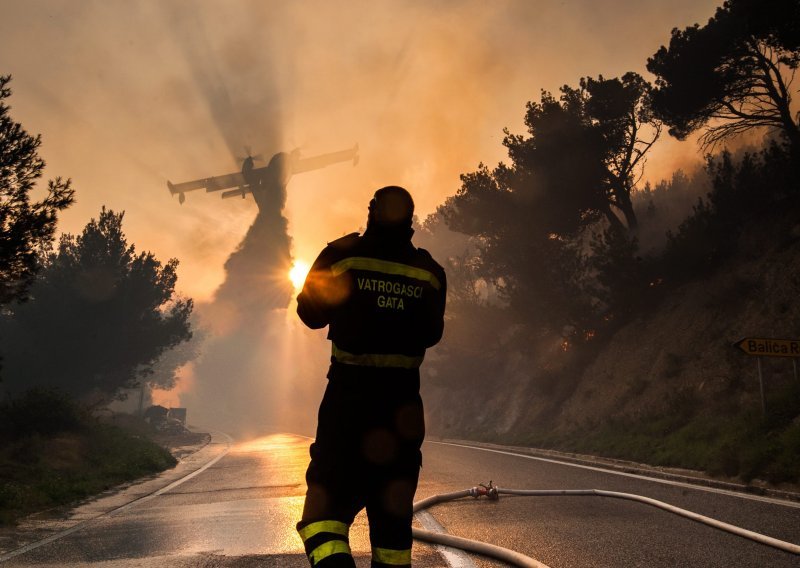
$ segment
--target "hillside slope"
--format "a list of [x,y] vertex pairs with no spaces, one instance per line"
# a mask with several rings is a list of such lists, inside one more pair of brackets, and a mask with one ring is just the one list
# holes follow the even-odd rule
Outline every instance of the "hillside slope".
[[[467,389],[428,383],[424,387],[430,431],[435,434],[593,453],[663,465],[689,467],[747,479],[757,476],[776,482],[800,480],[800,384],[795,378],[792,359],[762,359],[768,414],[762,416],[756,361],[731,345],[743,337],[800,338],[800,224],[786,211],[782,217],[736,235],[738,254],[707,276],[671,289],[651,311],[624,324],[578,371],[559,375],[556,381],[541,380],[542,357],[514,351],[500,358],[492,377],[483,377],[484,388],[474,389],[474,381],[465,380]],[[554,345],[551,368],[558,365],[558,351]]]

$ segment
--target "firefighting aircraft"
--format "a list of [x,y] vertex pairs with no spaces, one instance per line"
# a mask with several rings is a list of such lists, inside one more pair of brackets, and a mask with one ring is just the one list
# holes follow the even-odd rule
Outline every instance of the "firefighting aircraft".
[[259,208],[263,209],[269,205],[276,206],[281,210],[285,199],[285,189],[292,175],[325,167],[329,165],[352,160],[355,166],[358,162],[358,144],[349,149],[301,159],[299,149],[292,152],[281,152],[274,155],[267,166],[258,168],[254,167],[254,161],[260,158],[250,155],[245,158],[240,172],[175,184],[166,182],[172,195],[178,194],[180,204],[186,200],[185,193],[193,190],[204,189],[207,193],[225,190],[221,195],[222,200],[239,196],[243,198],[251,192]]

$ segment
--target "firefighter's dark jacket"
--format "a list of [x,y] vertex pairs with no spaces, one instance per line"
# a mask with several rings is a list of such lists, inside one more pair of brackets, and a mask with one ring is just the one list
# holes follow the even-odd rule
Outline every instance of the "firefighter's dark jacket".
[[328,244],[315,261],[298,298],[297,314],[305,324],[315,329],[329,325],[328,337],[332,342],[332,366],[371,368],[376,367],[417,370],[427,349],[440,341],[443,332],[446,291],[445,271],[424,249],[415,248],[410,241],[412,230],[399,233],[369,227],[364,235],[353,233]]

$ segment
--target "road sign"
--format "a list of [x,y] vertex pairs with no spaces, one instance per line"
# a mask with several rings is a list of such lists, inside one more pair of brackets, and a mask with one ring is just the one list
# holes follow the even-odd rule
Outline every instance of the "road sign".
[[781,357],[800,358],[800,340],[765,338],[744,338],[733,345],[749,355],[763,357]]

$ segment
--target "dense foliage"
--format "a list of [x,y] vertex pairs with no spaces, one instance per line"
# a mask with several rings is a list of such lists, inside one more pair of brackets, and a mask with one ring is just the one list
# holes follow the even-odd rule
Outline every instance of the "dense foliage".
[[117,395],[120,389],[134,387],[146,378],[152,367],[166,351],[191,338],[189,318],[192,310],[192,300],[175,298],[177,260],[173,259],[162,265],[150,252],[136,253],[134,246],[128,244],[122,229],[123,214],[103,209],[97,219],[92,219],[80,235],[63,235],[56,249],[43,258],[40,275],[31,288],[29,302],[11,305],[11,312],[0,323],[3,351],[6,362],[4,376],[8,390],[19,392],[33,386],[57,387],[73,396],[95,402],[105,402]]
[[[655,88],[633,72],[616,79],[582,78],[577,88],[563,86],[558,97],[546,92],[526,107],[524,136],[504,132],[509,161],[461,175],[461,186],[423,226],[425,239],[446,264],[451,285],[445,341],[426,365],[432,395],[447,401],[434,416],[436,433],[489,440],[506,431],[508,441],[588,451],[668,465],[702,468],[727,475],[797,481],[798,407],[793,394],[775,382],[767,392],[769,415],[758,413],[758,390],[741,380],[742,363],[722,333],[715,332],[714,370],[683,369],[703,356],[682,344],[675,353],[624,334],[632,329],[645,330],[652,319],[674,324],[662,310],[673,298],[687,296],[697,302],[698,319],[720,323],[741,314],[736,310],[772,284],[789,296],[796,294],[796,278],[766,282],[737,274],[737,267],[783,251],[789,259],[797,243],[800,208],[800,142],[797,116],[790,113],[793,75],[800,62],[800,3],[785,1],[727,0],[707,25],[673,31],[671,42],[648,61],[648,69],[656,75]],[[664,124],[679,139],[699,131],[703,151],[744,132],[767,135],[759,147],[707,156],[706,168],[687,174],[678,170],[670,180],[640,187],[644,163]],[[563,406],[615,413],[591,400],[606,398],[605,389],[617,389],[607,399],[618,403],[621,417],[583,416],[583,424],[559,421]],[[658,390],[658,376],[614,376],[640,350],[658,356],[643,368],[663,374],[673,384]],[[777,300],[773,327],[792,330],[791,301]],[[732,272],[731,282],[706,290],[704,284],[726,280],[720,269]],[[452,231],[464,237],[461,249],[453,251]],[[683,320],[674,333],[691,332],[693,322]],[[459,412],[449,411],[452,395],[460,398]],[[622,347],[615,335],[629,339]]]
[[670,127],[670,133],[682,139],[695,130],[707,126],[703,136],[704,142],[709,145],[757,127],[766,127],[781,132],[793,147],[796,154],[800,153],[800,126],[791,109],[792,77],[800,62],[800,4],[794,0],[727,0],[705,26],[694,25],[683,30],[673,29],[669,47],[661,47],[648,61],[647,68],[658,77],[653,97],[655,111]]
[[14,399],[0,402],[0,526],[13,523],[20,517],[34,511],[67,505],[120,484],[173,467],[177,462],[170,452],[148,439],[146,430],[134,433],[92,417],[90,410],[77,404],[62,392],[36,388]]
[[[648,152],[658,138],[661,126],[650,111],[650,85],[634,72],[619,78],[581,78],[579,89],[564,86],[558,99],[544,91],[539,102],[529,102],[525,118],[528,136],[506,133],[505,142],[511,165],[500,164],[492,170],[482,164],[476,172],[461,175],[462,184],[456,195],[448,199],[438,212],[451,229],[471,236],[475,241],[474,273],[497,289],[512,311],[536,333],[566,336],[590,334],[605,319],[620,294],[629,294],[626,283],[635,277],[625,265],[635,265],[637,219],[632,197]],[[627,273],[621,279],[611,273],[618,268]],[[623,289],[609,290],[612,281]]]
[[[664,274],[679,282],[704,276],[738,251],[742,234],[748,228],[763,222],[776,223],[775,217],[783,211],[792,211],[796,208],[800,193],[794,172],[796,165],[784,147],[772,141],[760,151],[743,153],[737,158],[727,151],[708,161],[707,170],[713,187],[706,197],[699,199],[692,213],[679,226],[675,232],[669,232],[667,247],[660,259],[660,267]],[[788,234],[790,227],[771,227]]]
[[4,101],[12,94],[9,86],[10,76],[0,76],[0,307],[13,300],[23,298],[36,273],[39,250],[51,242],[55,232],[57,213],[73,203],[73,191],[68,180],[56,179],[49,182],[47,196],[40,202],[31,201],[30,195],[37,181],[42,175],[45,164],[37,152],[41,142],[40,137],[28,134],[19,123],[13,121],[9,114],[10,108]]

